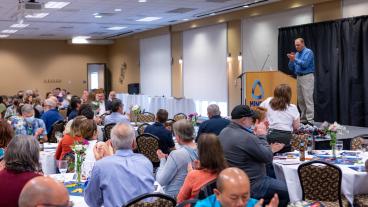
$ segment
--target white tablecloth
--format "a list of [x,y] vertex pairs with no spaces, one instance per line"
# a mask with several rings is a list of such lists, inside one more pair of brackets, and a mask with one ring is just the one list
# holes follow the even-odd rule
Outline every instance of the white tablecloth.
[[55,149],[45,149],[45,151],[41,151],[40,154],[40,161],[43,173],[47,175],[51,174],[55,174],[57,165],[56,167],[55,153]]
[[165,109],[169,112],[169,117],[172,118],[175,114],[180,113],[188,114],[191,113],[196,112],[196,107],[195,103],[193,99],[178,99],[170,97],[150,97],[146,95],[135,95],[123,94],[119,93],[116,97],[122,100],[124,107],[124,112],[129,112],[131,106],[135,105],[139,105],[143,111],[150,112],[155,114],[160,109]]
[[[350,169],[348,165],[338,165],[342,171],[342,182],[341,189],[342,187],[342,192],[352,204],[354,195],[361,194],[368,194],[368,174],[365,172],[358,172],[354,170]],[[297,171],[299,164],[294,164],[297,162],[290,162],[288,163],[284,161],[274,161],[273,166],[274,164],[275,173],[277,178],[286,181],[290,199],[291,202],[302,201],[302,191]],[[367,158],[368,154],[365,153],[363,160]]]

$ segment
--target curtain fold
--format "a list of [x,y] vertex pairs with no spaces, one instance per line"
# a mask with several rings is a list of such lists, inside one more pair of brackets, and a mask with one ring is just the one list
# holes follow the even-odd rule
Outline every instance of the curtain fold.
[[333,21],[296,26],[292,27],[280,28],[278,40],[279,53],[278,58],[279,70],[292,75],[288,68],[288,59],[285,55],[293,50],[295,53],[294,40],[301,36],[305,41],[306,46],[314,51],[316,71],[315,74],[315,121],[327,121],[331,122],[336,121],[342,124],[357,126],[368,126],[368,16],[362,16],[360,17],[350,18]]

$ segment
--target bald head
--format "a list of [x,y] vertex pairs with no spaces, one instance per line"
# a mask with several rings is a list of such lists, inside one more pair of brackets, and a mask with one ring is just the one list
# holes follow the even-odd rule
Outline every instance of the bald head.
[[217,199],[221,204],[221,206],[228,207],[245,207],[250,197],[250,182],[248,177],[244,171],[238,168],[225,168],[219,175],[217,181],[217,187],[214,191],[216,195]]
[[67,191],[63,184],[49,177],[41,176],[34,178],[27,183],[22,190],[18,201],[19,207],[34,207],[42,204],[46,204],[54,206],[68,206],[69,200],[69,196]]

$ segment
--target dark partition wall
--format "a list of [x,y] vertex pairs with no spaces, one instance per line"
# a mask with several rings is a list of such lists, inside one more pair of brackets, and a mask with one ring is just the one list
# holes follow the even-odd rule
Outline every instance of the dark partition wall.
[[295,51],[294,44],[294,39],[300,37],[304,38],[306,46],[314,51],[316,68],[315,77],[315,121],[337,121],[342,124],[358,126],[368,126],[368,16],[358,17],[326,22],[283,28],[279,29],[278,47],[279,47],[278,63],[279,70],[289,74],[287,53]]

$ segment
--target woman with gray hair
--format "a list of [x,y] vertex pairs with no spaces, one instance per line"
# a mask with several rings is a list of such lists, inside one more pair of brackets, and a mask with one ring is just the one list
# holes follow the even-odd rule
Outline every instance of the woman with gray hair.
[[157,171],[156,177],[156,181],[164,188],[165,193],[175,198],[176,198],[188,172],[187,173],[188,164],[198,159],[197,146],[194,142],[194,128],[192,124],[187,120],[180,120],[174,123],[173,128],[175,135],[177,141],[181,148],[171,151],[170,155],[163,154],[161,150],[157,150],[157,154],[160,159],[160,165]]
[[41,169],[39,162],[39,143],[34,137],[25,135],[17,135],[9,142],[4,158],[5,165],[5,169],[0,172],[0,194],[4,199],[0,199],[0,206],[14,207],[18,206],[18,199],[20,194],[23,187],[27,182],[33,178],[41,175],[39,172]]

